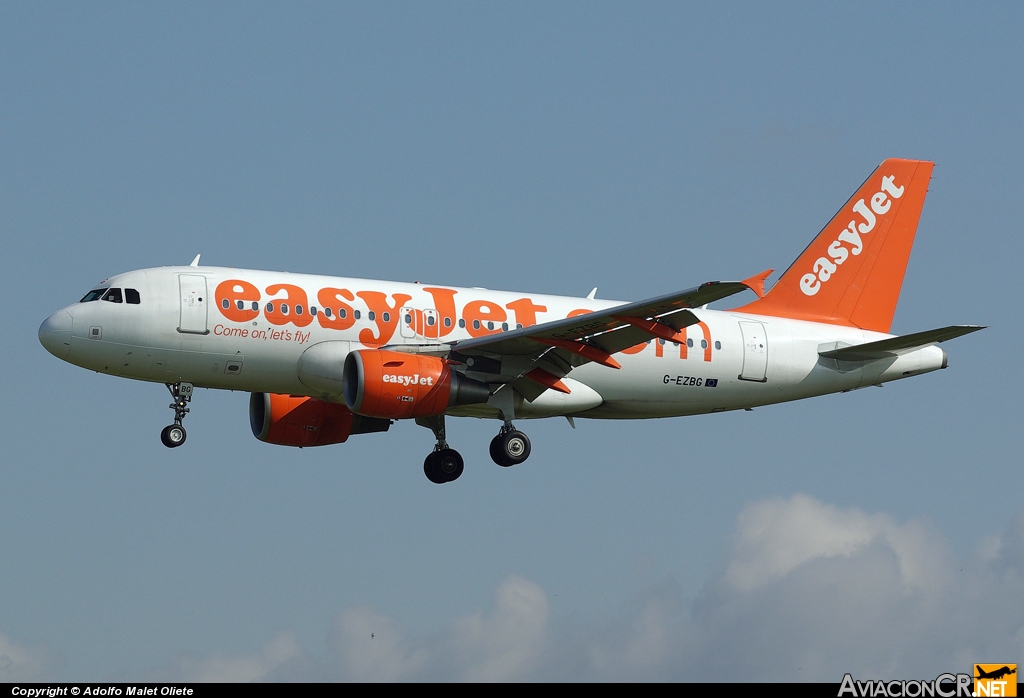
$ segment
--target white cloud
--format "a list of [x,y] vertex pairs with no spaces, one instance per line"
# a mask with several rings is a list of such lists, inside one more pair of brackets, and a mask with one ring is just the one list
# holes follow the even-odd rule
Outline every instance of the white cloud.
[[468,617],[457,620],[452,626],[448,634],[445,651],[467,659],[460,678],[469,681],[501,681],[525,677],[536,664],[545,643],[549,612],[547,597],[539,586],[519,576],[511,576],[497,588],[495,608],[487,614],[478,612]]
[[359,681],[394,681],[411,679],[424,669],[429,662],[428,652],[424,647],[415,645],[406,635],[400,624],[395,620],[382,615],[369,608],[361,607],[347,610],[338,616],[335,620],[330,643],[333,657],[338,662],[342,678]]
[[748,592],[784,577],[803,564],[816,559],[839,557],[850,558],[876,542],[892,550],[898,560],[902,581],[922,589],[933,589],[944,582],[948,566],[943,543],[921,523],[898,525],[889,517],[881,514],[868,515],[855,509],[842,510],[799,493],[788,500],[768,500],[748,506],[738,517],[738,540],[724,580],[740,591]]
[[5,634],[0,633],[0,682],[23,681],[41,681],[53,662],[50,650],[44,647],[29,647],[14,641]]
[[187,658],[181,660],[173,680],[191,682],[221,682],[240,683],[255,682],[269,679],[271,673],[291,661],[298,659],[302,654],[294,633],[286,630],[265,643],[259,652],[246,656],[232,656],[216,655],[202,659]]
[[541,586],[514,574],[498,585],[492,607],[455,619],[436,635],[412,636],[399,621],[364,607],[353,607],[335,617],[326,655],[318,659],[302,654],[293,634],[283,633],[253,656],[184,661],[178,673],[187,680],[275,680],[325,678],[362,681],[659,680],[804,680],[838,682],[846,671],[860,678],[932,678],[943,671],[966,671],[974,661],[1019,662],[1024,656],[1024,516],[1015,519],[1001,534],[983,540],[971,560],[958,562],[939,533],[922,521],[899,523],[888,516],[835,507],[804,495],[752,503],[738,516],[735,541],[719,574],[710,579],[693,603],[685,604],[675,582],[668,579],[646,591],[610,624],[587,627],[551,616],[547,597]]
[[336,620],[330,643],[343,678],[360,681],[420,680],[426,678],[473,681],[500,681],[527,678],[536,667],[544,645],[549,613],[547,597],[538,585],[514,574],[501,583],[496,591],[494,608],[454,620],[447,629],[435,636],[409,638],[398,622],[365,608],[352,609],[341,614]]
[[928,678],[946,670],[966,671],[974,661],[1013,661],[1024,654],[1021,638],[1024,633],[1024,519],[1015,520],[994,542],[986,543],[987,553],[960,565],[938,533],[922,522],[897,523],[887,516],[834,507],[799,494],[787,500],[762,501],[747,507],[738,519],[737,542],[722,577],[710,581],[691,610],[693,650],[670,669],[676,677],[715,679],[736,672],[748,679],[838,681],[844,672],[879,678]]

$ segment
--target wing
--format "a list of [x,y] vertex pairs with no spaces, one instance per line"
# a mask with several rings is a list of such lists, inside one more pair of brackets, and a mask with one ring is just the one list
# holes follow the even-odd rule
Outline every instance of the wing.
[[700,321],[690,310],[749,289],[762,295],[765,272],[744,282],[709,282],[695,288],[538,325],[448,344],[417,347],[392,347],[398,350],[443,354],[453,361],[464,364],[468,376],[485,382],[509,384],[528,401],[533,401],[546,390],[553,389],[568,393],[569,389],[560,379],[576,367],[589,362],[596,362],[614,369],[620,367],[613,354],[656,337],[676,341],[681,341],[680,330]]

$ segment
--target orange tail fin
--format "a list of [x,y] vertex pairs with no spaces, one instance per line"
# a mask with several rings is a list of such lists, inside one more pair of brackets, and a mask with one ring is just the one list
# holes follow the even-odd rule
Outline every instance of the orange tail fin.
[[890,329],[934,164],[926,161],[888,159],[881,164],[795,261],[766,295],[736,310],[745,312],[846,325],[882,332]]

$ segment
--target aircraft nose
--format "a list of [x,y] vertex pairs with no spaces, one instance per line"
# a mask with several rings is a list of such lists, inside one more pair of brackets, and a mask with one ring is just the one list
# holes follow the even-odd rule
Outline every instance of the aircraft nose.
[[38,332],[39,341],[49,352],[62,360],[66,360],[70,352],[73,318],[67,310],[59,310],[47,318],[41,325]]

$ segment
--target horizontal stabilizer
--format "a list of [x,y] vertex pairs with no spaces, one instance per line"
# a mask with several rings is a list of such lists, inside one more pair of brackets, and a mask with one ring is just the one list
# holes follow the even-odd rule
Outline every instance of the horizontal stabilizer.
[[955,325],[867,343],[818,352],[822,357],[846,361],[868,361],[900,355],[930,345],[942,342],[986,328],[984,326],[964,325]]

